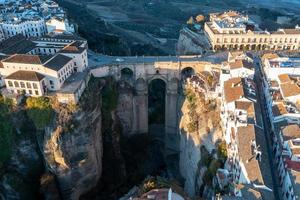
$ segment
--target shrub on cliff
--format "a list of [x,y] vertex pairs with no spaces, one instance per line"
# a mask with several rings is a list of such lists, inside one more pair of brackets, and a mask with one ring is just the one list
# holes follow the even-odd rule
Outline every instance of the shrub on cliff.
[[227,142],[223,141],[219,143],[217,149],[217,154],[219,159],[223,162],[225,162],[227,158],[227,148],[226,143]]
[[41,130],[51,123],[51,122],[53,115],[53,108],[52,110],[50,99],[46,97],[40,97],[36,98],[34,97],[28,97],[26,101],[26,105],[27,113],[31,120],[33,120],[34,123],[37,129]]

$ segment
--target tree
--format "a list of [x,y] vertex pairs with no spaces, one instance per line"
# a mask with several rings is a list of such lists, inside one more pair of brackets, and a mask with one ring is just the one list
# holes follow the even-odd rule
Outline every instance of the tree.
[[53,110],[51,104],[50,99],[45,97],[39,97],[37,98],[33,97],[29,97],[28,99],[27,97],[26,103],[27,113],[31,120],[33,120],[34,123],[36,128],[40,130],[46,127],[51,121],[53,114]]
[[223,141],[219,143],[218,146],[217,152],[218,158],[224,162],[226,161],[227,157],[227,148],[226,143],[227,142]]

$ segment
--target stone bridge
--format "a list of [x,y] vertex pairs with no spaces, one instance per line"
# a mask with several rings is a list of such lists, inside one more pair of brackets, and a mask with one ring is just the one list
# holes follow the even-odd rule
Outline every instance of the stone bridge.
[[203,71],[210,71],[214,69],[220,70],[220,64],[215,64],[215,59],[204,58],[196,56],[174,57],[176,56],[168,56],[164,57],[106,57],[107,61],[92,67],[91,73],[96,77],[112,76],[117,80],[124,79],[123,72],[128,71],[131,73],[130,79],[127,79],[136,90],[136,94],[133,100],[134,104],[133,108],[132,133],[144,133],[148,132],[148,86],[153,79],[161,79],[166,83],[165,118],[165,133],[172,134],[178,133],[178,118],[179,114],[178,101],[179,90],[181,87],[181,81],[185,77],[189,75]]

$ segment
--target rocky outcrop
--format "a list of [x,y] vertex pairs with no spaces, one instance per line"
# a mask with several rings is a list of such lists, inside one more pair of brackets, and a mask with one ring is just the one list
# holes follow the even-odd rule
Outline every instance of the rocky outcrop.
[[178,55],[193,55],[197,54],[200,55],[204,54],[208,51],[210,46],[208,41],[205,36],[204,33],[197,33],[193,32],[187,28],[183,28],[180,32],[180,34],[177,45],[177,49],[176,50]]
[[[84,193],[95,187],[101,176],[102,170],[102,156],[103,152],[101,126],[101,105],[98,91],[97,98],[92,94],[87,95],[82,101],[85,105],[80,107],[72,117],[68,117],[68,112],[64,111],[67,108],[60,108],[58,114],[57,125],[47,128],[44,137],[44,155],[48,170],[55,175],[59,189],[62,195],[63,199],[78,199]],[[63,119],[68,120],[65,123]],[[62,116],[59,115],[63,112]]]
[[[0,163],[0,199],[34,199],[38,196],[39,190],[39,176],[43,173],[44,169],[43,163],[43,159],[39,151],[39,148],[36,141],[36,137],[37,133],[31,123],[26,116],[25,112],[21,110],[12,114],[12,124],[15,131],[11,132],[13,140],[11,142],[11,146],[10,159],[2,167]],[[3,151],[4,149],[0,150]]]
[[[206,168],[203,164],[201,159],[203,158],[203,148],[207,149],[210,153],[214,151],[215,147],[215,142],[221,137],[221,133],[220,128],[218,125],[218,116],[219,114],[218,107],[213,107],[209,109],[212,105],[214,101],[209,103],[204,101],[202,97],[198,96],[195,102],[197,106],[195,111],[198,119],[194,118],[192,119],[190,118],[191,108],[188,101],[183,97],[182,102],[181,112],[182,114],[180,122],[180,159],[179,164],[180,172],[184,180],[184,188],[190,197],[195,197],[193,196],[199,195],[199,189],[204,185],[203,177],[206,171]],[[197,120],[199,124],[196,131],[191,132],[188,127],[191,120]]]

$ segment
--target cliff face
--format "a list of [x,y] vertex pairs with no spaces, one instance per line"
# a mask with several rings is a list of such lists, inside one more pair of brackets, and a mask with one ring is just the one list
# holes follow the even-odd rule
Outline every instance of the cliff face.
[[134,111],[133,113],[134,101],[133,102],[134,97],[133,90],[129,85],[125,83],[121,83],[120,85],[119,83],[118,94],[119,92],[118,98],[117,115],[122,125],[123,131],[124,129],[123,134],[127,136],[131,136],[129,135],[134,131],[133,129]]
[[195,54],[201,55],[204,54],[209,50],[209,43],[205,37],[205,35],[203,34],[198,34],[191,31],[187,28],[185,28],[180,31],[180,34],[177,45],[177,49],[176,50],[178,55]]
[[102,168],[102,154],[103,154],[101,126],[101,109],[99,93],[97,92],[97,98],[92,98],[96,95],[89,94],[84,97],[82,101],[84,106],[80,105],[76,113],[68,117],[68,108],[60,108],[57,118],[57,125],[46,129],[44,139],[44,144],[43,149],[47,167],[55,175],[59,189],[64,199],[78,199],[84,193],[95,187],[101,176]]
[[[215,149],[215,144],[218,139],[221,138],[221,133],[220,128],[218,124],[218,118],[219,112],[217,107],[211,106],[216,102],[214,101],[209,103],[204,101],[202,97],[197,97],[194,103],[197,105],[195,111],[195,117],[191,118],[192,108],[191,103],[187,99],[183,99],[182,108],[181,107],[182,114],[180,122],[180,159],[179,164],[180,172],[184,179],[184,188],[190,197],[198,196],[200,188],[206,184],[203,180],[204,175],[207,169],[207,168],[203,163],[203,156],[204,158],[203,149],[204,149],[210,153]],[[198,127],[192,131],[191,131],[189,127],[191,122],[195,122],[196,120],[198,124]]]

